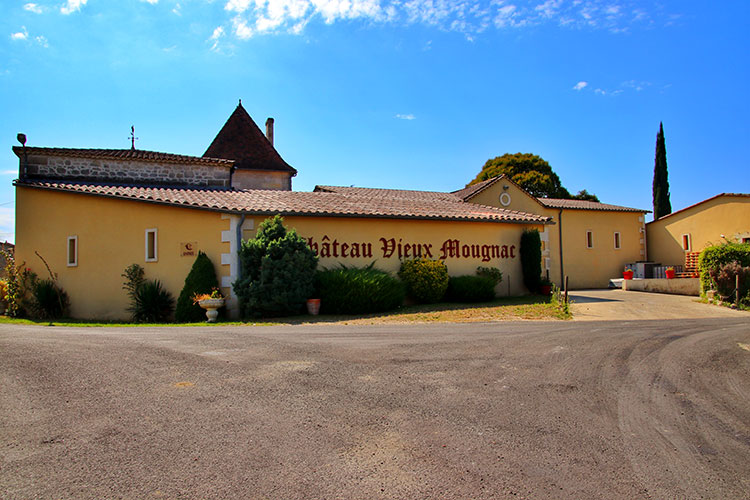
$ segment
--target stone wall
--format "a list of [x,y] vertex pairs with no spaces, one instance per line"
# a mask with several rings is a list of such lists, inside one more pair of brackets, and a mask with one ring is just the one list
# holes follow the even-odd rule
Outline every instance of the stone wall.
[[623,290],[630,291],[639,291],[681,295],[700,296],[700,278],[678,278],[676,279],[644,279],[622,280],[622,286]]
[[141,184],[201,187],[230,187],[230,166],[204,164],[176,163],[149,161],[106,159],[92,159],[73,157],[29,155],[27,175],[30,179],[39,178],[76,181],[101,182],[114,182],[120,184]]
[[232,187],[238,189],[286,190],[291,191],[291,174],[287,172],[252,170],[239,169],[234,172],[232,180]]

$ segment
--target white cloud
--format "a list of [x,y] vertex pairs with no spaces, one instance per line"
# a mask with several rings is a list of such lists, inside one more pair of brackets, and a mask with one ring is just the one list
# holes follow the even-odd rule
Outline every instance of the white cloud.
[[403,120],[415,120],[416,118],[416,116],[412,114],[397,114],[396,113],[395,118]]
[[216,51],[218,49],[219,41],[224,35],[226,30],[221,26],[217,26],[214,30],[212,34],[208,40],[213,42],[211,49],[212,51]]
[[589,82],[583,81],[579,81],[573,88],[573,90],[579,91],[587,87],[588,83]]
[[8,170],[4,170],[0,172],[0,175],[16,175],[20,172],[16,169],[10,169]]
[[24,10],[38,14],[41,14],[43,11],[42,6],[41,8],[38,4],[32,3],[28,3],[23,6]]
[[159,0],[142,0],[140,1],[148,3],[152,5],[157,4]]
[[60,12],[65,15],[68,15],[72,13],[80,10],[86,4],[88,0],[67,0],[66,4],[60,8]]
[[373,23],[389,23],[407,26],[417,24],[436,27],[442,30],[462,33],[467,40],[474,40],[477,35],[493,27],[500,30],[550,24],[571,29],[601,29],[616,33],[624,32],[636,25],[648,25],[654,22],[645,9],[636,10],[631,0],[221,0],[224,10],[229,13],[232,27],[231,32],[236,38],[247,39],[259,34],[274,33],[301,33],[311,21],[317,20],[330,24],[343,20],[361,19]]
[[177,3],[173,9],[172,8],[172,13],[174,13],[176,15],[180,16],[182,15],[181,10],[182,8],[180,3]]
[[48,40],[43,36],[36,36],[34,39],[38,44],[45,48],[49,47]]
[[22,26],[22,30],[18,32],[14,33],[13,32],[10,36],[12,40],[26,40],[28,37],[28,32],[25,26]]

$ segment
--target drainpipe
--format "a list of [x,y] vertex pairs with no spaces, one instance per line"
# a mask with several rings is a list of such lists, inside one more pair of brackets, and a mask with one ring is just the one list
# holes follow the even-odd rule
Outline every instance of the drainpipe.
[[559,224],[558,235],[559,233],[559,245],[560,265],[560,269],[561,277],[560,275],[561,283],[560,288],[562,289],[564,286],[564,273],[563,252],[563,248],[562,225],[562,214],[563,210],[561,207],[558,214]]

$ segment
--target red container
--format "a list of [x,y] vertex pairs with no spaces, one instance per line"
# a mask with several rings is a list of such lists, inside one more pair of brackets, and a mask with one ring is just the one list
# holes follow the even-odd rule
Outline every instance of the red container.
[[666,278],[669,279],[674,279],[675,275],[675,270],[673,269],[666,269],[665,272]]
[[626,280],[632,280],[633,278],[634,272],[632,271],[624,271],[623,274],[623,278]]
[[551,294],[552,289],[552,285],[540,285],[540,294],[544,296],[550,296]]
[[308,299],[306,303],[308,314],[313,315],[317,315],[319,314],[321,299]]

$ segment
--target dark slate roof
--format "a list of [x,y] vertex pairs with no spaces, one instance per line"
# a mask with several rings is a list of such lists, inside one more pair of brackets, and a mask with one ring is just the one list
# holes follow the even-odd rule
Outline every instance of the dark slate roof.
[[421,219],[538,224],[552,223],[548,217],[463,202],[457,199],[393,197],[366,196],[325,191],[305,192],[262,190],[237,190],[199,189],[63,182],[38,180],[40,181],[16,181],[17,186],[85,194],[210,210],[258,215],[290,215],[387,218],[398,219]]
[[[132,149],[100,149],[78,148],[32,147],[26,146],[27,155],[59,156],[92,159],[133,160],[163,163],[201,164],[227,167],[233,165],[234,161],[218,158],[198,157],[151,151]],[[19,158],[23,158],[24,148],[20,146],[14,146],[13,151]]]
[[545,207],[550,208],[575,209],[581,210],[602,211],[636,212],[647,213],[650,211],[640,209],[614,205],[597,202],[583,200],[571,199],[537,198]]
[[231,160],[235,160],[236,167],[242,169],[278,171],[289,172],[296,176],[297,171],[285,162],[240,103],[228,119],[204,154],[204,157],[222,158]]

